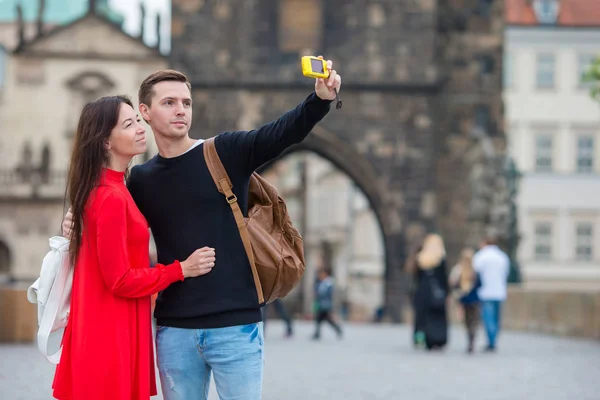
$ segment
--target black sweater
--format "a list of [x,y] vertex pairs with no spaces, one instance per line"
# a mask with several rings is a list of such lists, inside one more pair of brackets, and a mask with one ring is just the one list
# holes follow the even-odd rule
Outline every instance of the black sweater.
[[[156,242],[158,259],[161,264],[169,264],[176,260],[183,261],[197,249],[206,246],[215,248],[216,262],[212,271],[205,275],[174,283],[158,295],[155,312],[158,325],[196,329],[224,327],[254,323],[261,320],[260,308],[250,266],[230,207],[222,194],[218,192],[209,172],[203,156],[203,143],[188,152],[174,158],[163,158],[159,154],[144,164],[133,168],[128,181],[128,187],[134,200],[148,222]],[[331,101],[320,100],[313,92],[300,105],[259,129],[248,131],[223,132],[215,138],[216,149],[233,184],[233,191],[237,197],[243,213],[247,216],[249,176],[263,164],[276,158],[289,147],[302,141],[319,121],[329,112]]]

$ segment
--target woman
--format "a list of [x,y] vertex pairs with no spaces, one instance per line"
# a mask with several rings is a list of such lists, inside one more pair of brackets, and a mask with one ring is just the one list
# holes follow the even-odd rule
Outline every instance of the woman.
[[428,350],[442,348],[447,342],[447,326],[446,301],[448,294],[448,282],[446,273],[445,250],[442,238],[436,234],[429,234],[425,238],[421,249],[416,257],[416,268],[415,273],[416,285],[413,302],[415,314],[414,339],[416,345],[424,343]]
[[474,347],[475,336],[479,320],[480,311],[479,306],[479,299],[477,293],[478,288],[481,287],[481,281],[472,264],[472,260],[474,252],[471,248],[465,248],[461,253],[459,262],[453,270],[457,272],[451,277],[450,284],[455,291],[457,297],[463,308],[463,314],[468,336],[468,345],[467,352],[472,354]]
[[68,177],[67,192],[73,215],[70,250],[74,271],[71,305],[68,324],[63,337],[61,359],[56,371],[53,386],[55,398],[63,400],[146,400],[156,393],[150,307],[150,296],[172,284],[210,271],[215,261],[213,249],[199,249],[183,262],[149,267],[149,234],[147,222],[137,208],[124,184],[124,176],[133,157],[146,151],[145,129],[141,125],[130,100],[121,96],[103,97],[85,106],[80,117],[75,139]]

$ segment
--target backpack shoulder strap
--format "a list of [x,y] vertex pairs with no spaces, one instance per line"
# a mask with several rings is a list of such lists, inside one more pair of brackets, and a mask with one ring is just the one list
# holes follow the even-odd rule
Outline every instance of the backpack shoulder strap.
[[213,137],[203,142],[203,152],[208,169],[220,193],[226,194],[227,191],[231,192],[228,200],[231,196],[232,201],[236,201],[235,195],[231,191],[232,188],[232,184],[224,167],[216,150]]
[[223,193],[232,210],[248,259],[250,263],[259,301],[262,305],[264,301],[264,297],[257,269],[255,263],[249,233],[241,210],[238,203],[237,198],[232,191],[232,184],[216,150],[213,137],[203,142],[203,152],[208,169],[219,192]]

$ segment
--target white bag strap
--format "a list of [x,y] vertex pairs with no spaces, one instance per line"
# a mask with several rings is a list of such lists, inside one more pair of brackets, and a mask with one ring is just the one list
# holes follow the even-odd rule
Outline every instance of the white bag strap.
[[[68,280],[72,274],[71,268],[68,257],[68,247],[57,249],[60,259],[60,263],[58,271],[47,301],[38,331],[37,339],[39,351],[46,356],[49,362],[54,364],[58,364],[61,354],[62,346],[53,354],[49,354],[49,347],[48,343],[54,327],[64,295],[70,295],[70,293],[64,293],[65,289],[68,285]],[[59,336],[62,338],[62,334]]]

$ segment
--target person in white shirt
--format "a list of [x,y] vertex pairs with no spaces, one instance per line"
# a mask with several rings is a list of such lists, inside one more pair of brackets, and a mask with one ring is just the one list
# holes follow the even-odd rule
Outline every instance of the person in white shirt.
[[482,317],[488,337],[488,344],[484,351],[495,351],[497,337],[500,330],[501,312],[502,304],[505,300],[507,295],[507,284],[510,267],[510,260],[506,253],[501,250],[496,244],[495,239],[490,237],[483,242],[480,249],[475,255],[473,259],[473,265],[476,271],[480,275],[481,281],[481,286],[478,290],[478,296],[481,300],[482,312]]

